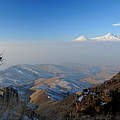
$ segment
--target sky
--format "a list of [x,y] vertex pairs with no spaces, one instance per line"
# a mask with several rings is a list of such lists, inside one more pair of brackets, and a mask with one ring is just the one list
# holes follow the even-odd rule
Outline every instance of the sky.
[[5,51],[4,54],[7,60],[3,66],[9,66],[15,64],[22,64],[26,63],[30,64],[41,63],[56,63],[54,64],[65,62],[74,62],[87,63],[91,64],[98,63],[104,64],[107,63],[113,64],[114,63],[119,63],[120,56],[118,52],[120,49],[119,47],[120,43],[95,43],[97,42],[89,43],[73,43],[72,40],[80,36],[92,37],[106,34],[108,32],[116,34],[120,34],[120,14],[119,16],[120,10],[120,0],[0,0],[0,50]]

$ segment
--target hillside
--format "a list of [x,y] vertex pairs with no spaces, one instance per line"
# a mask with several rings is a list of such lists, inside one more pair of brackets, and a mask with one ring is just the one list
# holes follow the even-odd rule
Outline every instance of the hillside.
[[[14,116],[16,120],[22,119],[24,120],[28,119],[29,120],[33,119],[38,120],[70,120],[78,119],[83,120],[102,120],[100,119],[109,120],[119,120],[120,108],[120,73],[116,75],[111,79],[101,84],[95,85],[92,87],[86,86],[81,89],[75,93],[73,94],[68,93],[70,92],[66,92],[66,90],[68,86],[64,86],[63,82],[64,89],[60,87],[62,84],[60,80],[60,76],[53,77],[49,78],[41,78],[29,83],[29,84],[25,85],[25,84],[17,86],[16,87],[11,85],[10,87],[5,87],[1,88],[0,93],[0,106],[1,110],[0,115],[0,119],[3,120],[7,119],[10,120]],[[55,83],[60,86],[56,87],[54,83]],[[59,74],[59,75],[63,76],[63,74]],[[47,71],[46,70],[44,69],[46,73]],[[57,81],[58,83],[54,82]],[[48,86],[50,87],[45,87]]]
[[[37,92],[44,93],[47,97],[53,101],[59,100],[63,100],[66,97],[79,92],[80,91],[91,86],[93,86],[97,84],[102,83],[107,80],[112,76],[118,71],[120,67],[118,66],[90,66],[81,64],[67,63],[68,64],[56,65],[50,64],[30,65],[24,64],[26,65],[18,65],[12,66],[6,70],[0,71],[0,87],[6,87],[11,86],[17,89],[20,95],[31,96],[31,100],[34,104],[35,103],[42,97],[36,95]],[[36,100],[34,98],[35,96]],[[32,94],[33,92],[33,96]]]
[[40,107],[38,109],[39,113],[43,115],[46,120],[68,120],[72,120],[76,119],[83,120],[105,120],[119,120],[120,118],[120,73],[119,73],[116,75],[111,79],[107,81],[100,85],[86,89],[83,90],[80,95],[73,95],[68,97],[61,101],[51,102],[50,102],[45,106],[41,104],[40,103]]
[[77,99],[73,102],[73,106],[74,106],[68,116],[71,118],[75,118],[74,117],[78,119],[78,118],[82,119],[86,118],[87,119],[93,119],[91,120],[98,119],[98,120],[101,119],[109,120],[107,119],[114,120],[119,120],[120,118],[120,73],[119,73],[113,77],[113,78],[108,81],[107,81],[100,85],[98,85],[95,87],[90,88],[86,89],[84,89],[80,96],[77,96]]

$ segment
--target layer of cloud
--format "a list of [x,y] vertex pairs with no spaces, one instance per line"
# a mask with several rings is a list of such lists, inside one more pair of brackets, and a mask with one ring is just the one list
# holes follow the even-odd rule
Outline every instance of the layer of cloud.
[[85,36],[81,36],[77,38],[71,41],[75,42],[81,42],[88,41],[86,37]]
[[[1,42],[0,40],[0,53],[4,51],[5,49],[5,52],[3,54],[5,60],[3,65],[0,66],[0,70],[6,68],[7,68],[12,65],[19,64],[54,64],[52,63],[56,64],[61,61],[64,56],[64,51],[61,49],[65,48],[59,43],[58,42],[57,46],[55,42],[50,43],[52,44],[47,43],[37,42],[32,41],[30,42],[31,41],[26,42],[22,41],[24,42]],[[61,48],[58,48],[58,46],[61,46]],[[61,57],[60,55],[61,53]]]
[[120,26],[120,23],[115,23],[117,24],[111,24],[114,26]]

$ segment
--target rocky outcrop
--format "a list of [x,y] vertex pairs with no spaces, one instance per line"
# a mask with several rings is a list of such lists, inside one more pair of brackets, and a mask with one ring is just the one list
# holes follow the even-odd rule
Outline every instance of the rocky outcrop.
[[10,87],[6,87],[0,90],[0,114],[9,109],[11,109],[17,105],[19,101],[19,98],[17,90],[14,89]]
[[[25,97],[26,96],[19,96],[18,91],[15,89],[11,87],[5,87],[1,89],[0,90],[0,120],[38,120],[36,116],[38,116],[35,111],[36,111],[37,107],[37,106],[33,104],[29,104],[29,101],[27,101],[27,103],[25,98],[24,99],[22,98],[21,100],[21,97]],[[28,96],[26,95],[27,98]]]
[[44,119],[42,120],[120,120],[120,73],[119,73],[116,75],[111,79],[107,81],[100,85],[97,85],[97,86],[85,89],[78,95],[72,95],[64,99],[65,100],[58,101],[51,103],[50,102],[45,106],[44,107],[40,106],[38,109],[38,112],[42,115],[41,118],[44,117]]
[[14,113],[15,115],[15,111],[14,111],[20,104],[18,92],[17,90],[11,87],[5,87],[1,89],[0,90],[0,119],[2,120],[3,119],[4,120],[9,118],[9,116],[10,116]]
[[[22,99],[20,98],[17,90],[13,88],[9,87],[7,87],[0,89],[0,120],[51,120],[120,120],[120,73],[116,75],[111,79],[107,81],[100,85],[98,85],[94,87],[88,88],[83,90],[79,95],[75,94],[67,97],[63,100],[59,101],[53,101],[49,100],[49,99],[45,93],[45,91],[43,92],[40,90],[31,95],[31,102],[26,102],[26,99]],[[25,92],[25,96],[22,97],[28,96],[28,94],[31,91],[27,92]]]
[[73,103],[73,107],[72,111],[67,114],[69,117],[67,118],[73,118],[83,120],[83,119],[90,120],[102,120],[100,119],[109,120],[120,120],[120,73],[119,73],[112,78],[112,79],[107,81],[100,85],[98,85],[95,87],[90,88],[86,89],[85,88],[81,94],[82,95],[77,96],[77,98]]

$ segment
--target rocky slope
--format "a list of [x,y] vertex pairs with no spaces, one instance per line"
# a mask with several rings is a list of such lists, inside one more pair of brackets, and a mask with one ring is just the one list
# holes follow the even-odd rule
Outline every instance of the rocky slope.
[[16,111],[16,107],[17,108],[21,107],[18,105],[22,104],[20,103],[18,94],[17,90],[14,89],[10,87],[7,87],[0,89],[0,118],[1,120],[5,120],[12,117],[14,116],[16,119],[16,116],[19,116],[20,117],[19,113],[20,112]]
[[0,120],[30,120],[34,119],[35,120],[39,120],[36,118],[37,116],[34,111],[37,107],[37,106],[33,104],[29,104],[29,101],[25,102],[27,101],[21,101],[21,97],[19,95],[17,90],[11,87],[5,87],[1,89],[0,90]]
[[[4,71],[0,71],[0,81],[3,86],[0,91],[0,119],[3,120],[33,120],[50,120],[57,120],[72,119],[80,117],[81,120],[84,117],[90,119],[94,116],[94,117],[98,117],[98,113],[103,116],[111,115],[111,111],[109,112],[110,107],[106,110],[103,109],[106,104],[111,102],[115,91],[119,88],[119,81],[120,75],[118,74],[107,82],[104,76],[105,74],[107,79],[117,71],[119,70],[119,67],[105,67],[99,68],[95,67],[93,68],[86,66],[82,66],[82,70],[80,65],[76,65],[67,67],[52,65],[33,65],[35,66],[27,65],[19,65],[10,68]],[[106,81],[103,85],[98,85],[95,87],[87,88],[94,84],[95,81]],[[88,78],[92,78],[90,79],[93,80],[93,84],[90,84]],[[102,111],[107,111],[106,114],[104,115]],[[6,86],[11,85],[11,87],[3,87]],[[110,96],[106,95],[110,93]],[[117,114],[118,112],[114,112]],[[98,104],[98,106],[95,105]]]
[[107,81],[100,85],[86,89],[85,89],[78,95],[73,95],[68,97],[61,101],[52,102],[48,102],[46,106],[41,106],[43,105],[39,103],[39,105],[38,112],[44,116],[44,120],[45,120],[46,117],[46,120],[120,120],[120,73],[119,73],[116,75],[111,79]]
[[[92,84],[86,81],[81,81],[79,80],[88,77],[88,75],[83,73],[84,72],[78,72],[69,68],[57,65],[51,65],[47,64],[45,65],[19,65],[13,66],[3,71],[0,71],[0,87],[4,87],[12,85],[12,86],[16,87],[23,86],[24,91],[25,90],[30,88],[33,87],[37,90],[43,89],[47,89],[46,94],[54,100],[60,100],[65,98],[67,94],[65,93],[69,92],[71,94],[75,93],[75,92],[83,89],[88,87],[92,85]],[[23,90],[22,92],[24,92]]]
[[84,119],[89,119],[96,120],[94,119],[101,120],[101,119],[108,120],[119,120],[120,118],[120,73],[119,73],[113,77],[113,78],[108,81],[107,81],[102,84],[95,87],[90,88],[86,89],[84,89],[80,96],[77,96],[77,98],[73,103],[74,109],[68,114],[69,118]]

